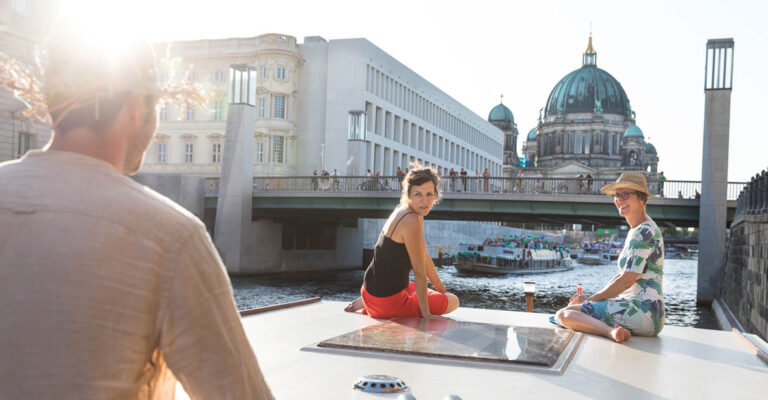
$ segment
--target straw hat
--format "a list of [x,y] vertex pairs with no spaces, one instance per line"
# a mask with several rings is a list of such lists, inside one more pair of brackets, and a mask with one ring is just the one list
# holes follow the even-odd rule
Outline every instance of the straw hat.
[[602,187],[601,190],[604,194],[611,196],[619,189],[631,189],[646,194],[649,199],[652,198],[659,197],[650,193],[648,189],[645,176],[642,174],[634,172],[625,172],[620,175],[616,182]]

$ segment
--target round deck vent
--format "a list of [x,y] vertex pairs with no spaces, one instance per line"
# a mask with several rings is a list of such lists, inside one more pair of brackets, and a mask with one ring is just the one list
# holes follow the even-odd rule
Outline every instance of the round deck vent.
[[402,380],[396,377],[381,375],[369,375],[358,378],[354,385],[354,388],[365,392],[380,393],[389,393],[405,391],[409,388]]

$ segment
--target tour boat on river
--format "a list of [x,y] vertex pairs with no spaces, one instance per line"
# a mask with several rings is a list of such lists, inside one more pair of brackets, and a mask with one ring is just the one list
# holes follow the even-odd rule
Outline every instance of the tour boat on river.
[[593,246],[589,247],[583,247],[579,250],[578,254],[577,259],[581,264],[592,265],[602,265],[606,263],[602,256],[602,249],[597,246]]
[[623,248],[623,243],[612,242],[610,243],[605,243],[602,248],[600,255],[601,259],[606,262],[612,262],[618,260],[620,254]]
[[557,272],[573,269],[571,257],[568,249],[544,249],[511,247],[500,244],[475,245],[471,244],[460,244],[456,259],[455,268],[461,272],[468,272],[498,274],[527,274]]

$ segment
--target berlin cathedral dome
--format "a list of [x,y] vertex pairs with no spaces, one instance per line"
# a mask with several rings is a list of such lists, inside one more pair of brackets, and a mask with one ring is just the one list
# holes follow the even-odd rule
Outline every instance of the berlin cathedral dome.
[[590,35],[587,49],[583,54],[581,67],[569,73],[558,81],[550,93],[539,117],[538,123],[525,137],[522,160],[517,157],[517,127],[511,110],[502,104],[495,106],[489,114],[488,120],[505,132],[504,159],[504,172],[509,175],[532,172],[543,176],[564,178],[588,175],[610,179],[626,171],[642,172],[651,179],[657,176],[658,155],[654,146],[646,141],[646,137],[636,123],[636,116],[630,105],[629,97],[619,81],[606,71],[597,67],[597,55]]
[[545,116],[560,115],[575,113],[594,113],[613,114],[631,117],[631,110],[628,98],[620,83],[607,72],[599,68],[593,63],[585,63],[582,67],[570,73],[560,80],[551,92],[547,101],[545,109]]

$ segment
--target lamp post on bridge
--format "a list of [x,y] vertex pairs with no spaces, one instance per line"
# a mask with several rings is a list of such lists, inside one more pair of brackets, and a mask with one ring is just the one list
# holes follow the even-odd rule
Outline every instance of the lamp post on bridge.
[[734,48],[734,40],[729,39],[712,39],[707,42],[706,49],[705,76],[705,116],[703,137],[702,175],[699,223],[699,244],[697,298],[697,303],[710,305],[718,294],[722,268],[726,254],[725,243],[727,208],[727,176],[729,141],[730,106],[732,87]]

